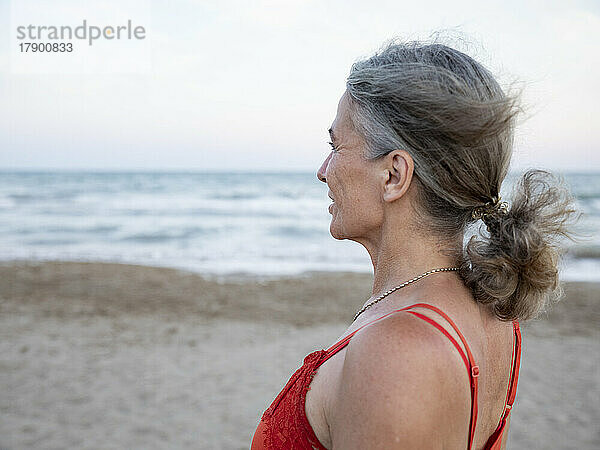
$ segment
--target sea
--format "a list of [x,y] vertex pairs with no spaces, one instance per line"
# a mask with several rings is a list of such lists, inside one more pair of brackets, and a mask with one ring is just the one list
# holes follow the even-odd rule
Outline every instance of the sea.
[[[56,260],[117,262],[184,269],[208,275],[276,277],[316,271],[346,271],[372,273],[371,261],[364,247],[354,241],[334,239],[329,232],[330,221],[328,187],[317,179],[315,172],[281,173],[156,172],[44,171],[2,171],[0,175],[0,261],[19,260],[51,261]],[[568,250],[560,264],[560,277],[564,280],[600,281],[600,173],[560,173],[570,187],[583,214],[577,229],[586,236],[582,242],[563,241]],[[504,182],[501,194],[505,200],[519,174],[512,171]],[[467,237],[478,232],[474,229],[467,232]]]

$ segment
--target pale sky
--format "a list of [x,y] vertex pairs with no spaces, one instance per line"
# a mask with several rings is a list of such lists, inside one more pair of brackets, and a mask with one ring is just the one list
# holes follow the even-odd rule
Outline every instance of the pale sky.
[[[512,168],[538,167],[559,170],[600,170],[600,131],[598,115],[600,68],[600,3],[596,1],[499,1],[495,2],[423,0],[417,2],[293,0],[249,1],[160,1],[120,0],[86,1],[0,0],[0,169],[111,169],[259,170],[316,170],[329,151],[327,130],[333,119],[350,67],[356,59],[367,56],[392,37],[420,39],[439,29],[457,30],[470,44],[459,47],[491,69],[504,85],[515,80],[524,88],[523,102],[528,115],[518,129]],[[19,54],[16,27],[23,24],[81,26],[83,19],[94,25],[121,25],[129,19],[147,30],[144,41],[97,41],[90,48],[85,41],[75,41],[73,54]]]

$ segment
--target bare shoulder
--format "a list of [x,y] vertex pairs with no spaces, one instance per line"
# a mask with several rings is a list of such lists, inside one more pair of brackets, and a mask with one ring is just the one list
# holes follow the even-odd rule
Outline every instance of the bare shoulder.
[[329,423],[333,449],[352,449],[437,448],[448,443],[448,436],[457,423],[452,417],[464,417],[464,412],[470,407],[464,400],[469,395],[464,380],[464,365],[461,374],[460,357],[451,351],[440,332],[410,314],[395,314],[363,329],[352,338],[346,352],[339,387],[334,396]]

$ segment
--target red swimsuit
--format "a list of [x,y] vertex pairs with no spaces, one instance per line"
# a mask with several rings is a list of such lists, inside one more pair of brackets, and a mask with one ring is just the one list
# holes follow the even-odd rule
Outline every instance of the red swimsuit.
[[[471,391],[471,414],[468,449],[471,450],[477,419],[477,382],[479,374],[479,368],[475,363],[473,356],[465,339],[455,324],[446,314],[436,307],[425,303],[419,303],[390,312],[362,326],[335,344],[329,350],[318,350],[306,356],[303,364],[292,376],[270,406],[264,413],[253,438],[251,450],[274,449],[305,450],[326,450],[316,436],[305,414],[305,400],[311,381],[320,365],[346,346],[354,334],[366,326],[399,311],[405,311],[429,323],[443,333],[452,343],[460,354],[466,366],[470,381]],[[519,324],[515,319],[513,326],[515,336],[512,356],[510,380],[503,413],[497,428],[487,441],[484,450],[496,450],[500,449],[504,429],[515,399],[519,373],[521,346],[521,336]],[[454,328],[467,351],[466,355],[458,343],[446,329],[429,317],[409,309],[414,307],[424,307],[439,313]]]

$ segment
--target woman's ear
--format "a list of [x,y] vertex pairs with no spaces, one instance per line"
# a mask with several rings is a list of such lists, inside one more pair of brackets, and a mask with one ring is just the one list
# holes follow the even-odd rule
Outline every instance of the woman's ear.
[[409,188],[414,170],[414,161],[410,154],[404,150],[394,150],[386,155],[384,159],[385,180],[383,197],[384,201],[391,202],[401,198]]

